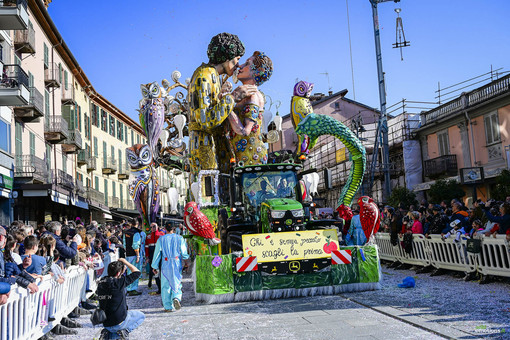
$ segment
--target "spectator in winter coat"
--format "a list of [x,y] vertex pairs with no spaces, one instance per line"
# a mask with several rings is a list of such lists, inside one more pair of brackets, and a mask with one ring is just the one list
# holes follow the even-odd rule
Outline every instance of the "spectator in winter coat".
[[75,235],[72,241],[69,246],[60,238],[62,227],[61,223],[57,221],[49,222],[49,234],[55,238],[56,242],[56,248],[59,252],[61,259],[71,259],[75,257],[77,253],[77,245],[76,241],[78,240],[77,236]]
[[442,210],[441,206],[436,204],[437,205],[434,205],[432,209],[432,213],[433,213],[430,219],[430,226],[427,234],[425,235],[427,236],[430,234],[441,234],[442,230],[446,227],[447,223],[447,221],[446,217],[442,214]]
[[499,228],[496,230],[498,234],[503,234],[510,235],[510,203],[504,203],[500,204],[499,208],[500,216],[495,216],[487,209],[483,210],[489,221],[494,222],[499,224]]
[[462,210],[462,206],[463,207],[461,203],[457,201],[454,202],[452,202],[452,216],[450,220],[453,221],[458,220],[462,223],[461,224],[460,228],[465,228],[463,229],[467,231],[466,232],[470,231],[471,227],[469,224],[469,216],[467,211]]
[[412,225],[411,230],[413,234],[423,234],[423,227],[421,222],[420,221],[420,213],[417,211],[413,211],[411,215],[412,219]]

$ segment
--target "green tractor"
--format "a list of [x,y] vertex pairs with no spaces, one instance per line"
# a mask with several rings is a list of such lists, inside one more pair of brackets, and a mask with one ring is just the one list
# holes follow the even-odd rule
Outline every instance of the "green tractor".
[[222,188],[229,187],[230,217],[226,209],[219,210],[218,227],[222,243],[222,253],[224,254],[242,250],[242,234],[281,232],[336,228],[341,230],[343,224],[342,220],[326,220],[314,221],[310,220],[310,207],[314,203],[302,201],[303,196],[302,187],[299,181],[306,172],[301,172],[303,165],[295,163],[269,164],[237,167],[232,170],[227,183],[223,183]]

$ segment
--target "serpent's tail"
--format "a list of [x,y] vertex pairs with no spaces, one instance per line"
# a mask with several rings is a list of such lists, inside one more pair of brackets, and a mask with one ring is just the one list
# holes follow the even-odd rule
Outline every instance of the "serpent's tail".
[[338,202],[338,206],[345,205],[349,208],[355,195],[361,186],[366,165],[366,151],[362,144],[355,134],[342,123],[329,116],[310,113],[300,122],[296,129],[297,135],[307,135],[310,139],[310,144],[309,148],[312,149],[316,142],[319,136],[326,135],[330,135],[339,139],[347,148],[351,154],[352,164],[350,172],[346,183],[341,192]]

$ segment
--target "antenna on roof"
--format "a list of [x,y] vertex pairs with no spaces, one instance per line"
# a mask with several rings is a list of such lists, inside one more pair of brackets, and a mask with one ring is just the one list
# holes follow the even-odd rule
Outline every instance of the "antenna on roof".
[[326,70],[324,73],[319,73],[325,75],[326,75],[328,82],[328,91],[331,91],[332,89],[331,84],[330,86],[330,81],[329,74]]
[[395,8],[395,12],[397,13],[396,24],[396,42],[397,43],[393,44],[393,48],[400,48],[401,58],[402,61],[403,59],[402,48],[405,47],[410,46],[410,41],[406,41],[405,36],[404,30],[402,22],[402,18],[400,16],[401,8]]

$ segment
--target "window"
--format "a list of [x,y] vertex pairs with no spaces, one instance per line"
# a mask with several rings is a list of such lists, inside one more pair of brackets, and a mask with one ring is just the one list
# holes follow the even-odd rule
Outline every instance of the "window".
[[67,173],[67,158],[66,154],[62,154],[62,168],[64,169],[62,169],[64,173]]
[[108,183],[107,179],[104,179],[104,189],[105,201],[105,205],[109,206],[108,205]]
[[46,144],[46,160],[48,172],[51,168],[51,146],[48,144]]
[[437,133],[438,138],[438,142],[439,154],[441,156],[449,155],[450,154],[449,149],[449,145],[448,132],[449,131],[445,130]]
[[118,159],[119,163],[118,161],[119,167],[118,167],[119,169],[119,173],[122,169],[122,151],[120,150],[118,150]]
[[91,104],[91,124],[97,126],[95,127],[99,127],[98,109],[98,108],[95,104]]
[[59,78],[59,82],[61,85],[62,81],[62,77],[63,69],[61,64],[60,62],[58,66]]
[[22,166],[22,126],[20,122],[16,121],[15,122],[15,149],[16,165],[20,167]]
[[116,197],[116,183],[112,181],[112,197]]
[[89,144],[85,144],[86,156],[89,157],[91,156],[91,148]]
[[86,181],[86,187],[90,187],[91,185],[91,181],[87,176]]
[[97,159],[98,155],[98,142],[97,137],[94,137],[94,155]]
[[124,130],[123,125],[121,121],[117,121],[117,138],[121,141],[123,141],[123,132]]
[[48,69],[49,67],[49,51],[48,47],[45,42],[44,45],[44,65],[45,69]]
[[137,139],[137,144],[140,144],[140,135],[137,135],[136,141]]
[[495,111],[485,116],[484,119],[485,126],[486,140],[487,145],[489,145],[500,141],[499,120],[497,111]]
[[11,151],[11,135],[10,124],[0,119],[0,149],[8,153],[12,152]]
[[46,126],[49,126],[50,110],[50,98],[49,93],[45,88],[45,122]]
[[126,145],[128,142],[128,134],[127,125],[124,125],[124,133]]
[[111,146],[111,156],[112,162],[114,162],[115,156],[115,150],[114,146]]
[[121,184],[119,185],[120,197],[120,208],[124,208],[123,195],[124,190],[123,189],[123,185]]
[[134,132],[135,131],[131,130],[131,145],[134,145]]
[[102,108],[101,110],[101,129],[106,132],[108,131],[107,120],[107,112],[105,112]]
[[84,124],[85,138],[90,140],[89,123],[89,117],[85,112],[84,117]]
[[103,168],[106,168],[107,166],[107,146],[106,142],[103,141]]
[[64,70],[64,86],[65,90],[69,90],[68,78],[68,74],[67,70]]
[[115,118],[111,115],[110,114],[109,121],[109,133],[110,135],[115,137]]
[[95,176],[95,189],[99,191],[99,180],[98,176]]
[[30,155],[35,156],[35,134],[32,132],[31,131],[29,135],[30,137]]

